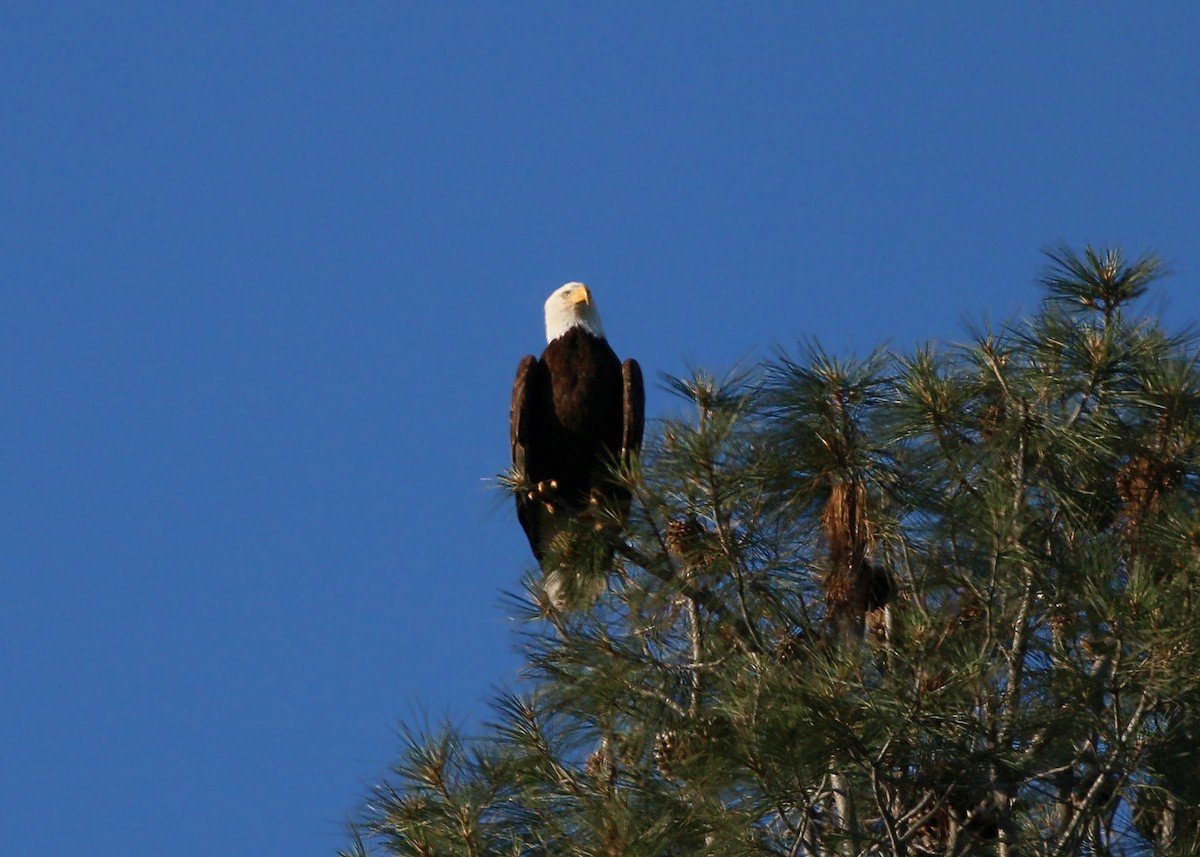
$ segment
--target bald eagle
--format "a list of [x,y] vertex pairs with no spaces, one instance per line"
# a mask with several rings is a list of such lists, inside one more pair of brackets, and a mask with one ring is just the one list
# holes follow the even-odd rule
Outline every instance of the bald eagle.
[[549,544],[562,529],[566,519],[596,504],[611,504],[620,515],[628,511],[629,495],[608,476],[613,463],[638,454],[644,428],[644,390],[639,364],[631,358],[622,363],[608,344],[591,291],[583,283],[571,282],[554,291],[544,305],[547,345],[540,358],[528,355],[521,360],[515,377],[510,414],[510,438],[514,470],[526,485],[516,493],[517,515],[539,564],[545,568]]

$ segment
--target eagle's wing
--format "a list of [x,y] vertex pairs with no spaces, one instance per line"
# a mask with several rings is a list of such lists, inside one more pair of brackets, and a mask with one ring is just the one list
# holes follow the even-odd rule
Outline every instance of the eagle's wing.
[[628,359],[622,364],[623,398],[622,455],[635,454],[640,450],[644,427],[644,394],[643,379],[639,364],[634,359]]
[[538,359],[528,354],[520,361],[514,381],[510,412],[510,441],[514,475],[522,484],[515,493],[518,519],[527,537],[534,555],[540,563],[542,556],[542,548],[539,522],[540,516],[536,503],[529,498],[527,483],[531,480],[528,461],[533,431],[533,411],[537,397],[535,390],[540,375]]
[[526,355],[519,363],[514,382],[510,411],[510,443],[513,466],[519,476],[524,477],[527,463],[526,459],[531,434],[530,415],[535,396],[531,393],[537,377],[537,358],[532,355]]

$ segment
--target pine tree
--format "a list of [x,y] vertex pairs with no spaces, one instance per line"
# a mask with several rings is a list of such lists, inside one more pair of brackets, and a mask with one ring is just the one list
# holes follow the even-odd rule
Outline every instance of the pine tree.
[[548,606],[534,577],[513,605],[527,621],[527,681],[495,701],[494,719],[481,736],[411,732],[394,777],[373,794],[351,853],[409,855],[582,855],[636,857],[712,855],[1075,855],[1200,853],[1200,341],[1136,314],[1135,304],[1163,269],[1153,256],[1127,262],[1119,251],[1049,250],[1044,303],[1031,319],[972,331],[966,344],[841,361],[810,344],[745,374],[670,379],[687,415],[658,422],[638,466],[620,474],[635,500],[605,592],[574,610]]

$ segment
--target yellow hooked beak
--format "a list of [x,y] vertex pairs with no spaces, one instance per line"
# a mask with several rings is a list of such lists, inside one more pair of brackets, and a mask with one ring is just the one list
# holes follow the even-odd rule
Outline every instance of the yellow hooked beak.
[[591,299],[591,295],[589,290],[586,286],[581,284],[571,293],[570,299],[572,304],[576,304],[581,303],[590,305]]

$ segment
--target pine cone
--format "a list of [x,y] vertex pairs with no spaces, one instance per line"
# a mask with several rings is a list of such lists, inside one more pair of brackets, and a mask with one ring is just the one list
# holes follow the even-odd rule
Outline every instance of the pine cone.
[[672,778],[674,771],[674,764],[679,760],[681,745],[678,733],[672,729],[658,731],[655,737],[653,753],[654,762],[660,774],[667,778]]
[[615,761],[607,738],[604,738],[596,749],[588,758],[585,764],[584,771],[588,777],[611,788],[615,781],[616,769]]
[[689,515],[685,518],[678,518],[669,522],[666,529],[665,538],[667,548],[672,557],[681,565],[684,575],[710,566],[714,557],[705,540],[710,533],[694,515]]

